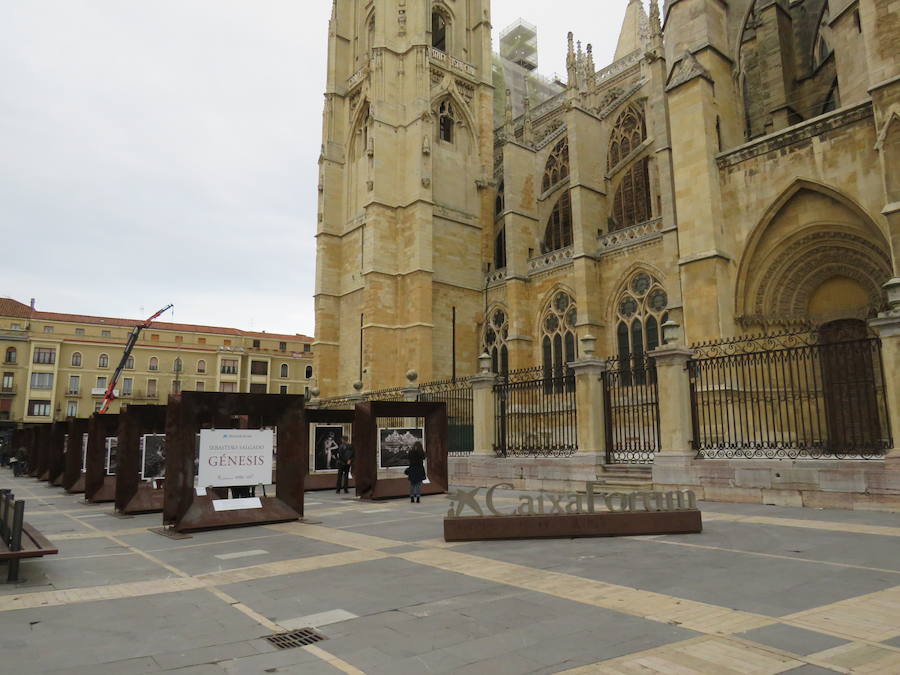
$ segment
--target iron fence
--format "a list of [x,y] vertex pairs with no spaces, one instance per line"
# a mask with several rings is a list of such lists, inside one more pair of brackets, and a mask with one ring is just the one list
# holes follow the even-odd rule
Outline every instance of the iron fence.
[[574,374],[568,369],[547,371],[538,367],[516,371],[512,371],[501,377],[494,386],[495,414],[496,420],[494,450],[498,456],[572,456],[577,450],[577,425],[575,379]]
[[846,335],[811,331],[747,337],[718,343],[696,345],[694,358],[689,362],[694,445],[700,458],[830,459],[879,459],[892,446],[885,389],[880,339],[855,331]]
[[611,464],[651,464],[660,447],[659,407],[655,360],[643,354],[621,360],[614,357],[607,360],[607,368],[603,375],[606,439],[606,463]]
[[474,451],[474,419],[472,386],[468,379],[451,379],[421,384],[418,400],[424,402],[442,402],[446,405],[448,421],[448,448],[450,456],[468,456]]

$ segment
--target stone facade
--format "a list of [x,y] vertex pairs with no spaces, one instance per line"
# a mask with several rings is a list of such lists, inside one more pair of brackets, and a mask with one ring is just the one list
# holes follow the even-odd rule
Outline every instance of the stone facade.
[[[329,75],[324,118],[316,301],[319,386],[323,395],[346,394],[359,379],[367,390],[401,385],[409,368],[426,380],[472,374],[479,352],[497,350],[496,362],[514,369],[538,364],[555,356],[555,334],[598,337],[598,354],[649,351],[661,342],[661,323],[669,318],[682,324],[688,343],[849,318],[869,319],[885,308],[884,284],[898,274],[900,179],[900,60],[897,56],[897,5],[886,0],[735,0],[675,0],[646,10],[638,0],[629,1],[615,62],[601,69],[570,35],[567,91],[513,117],[493,118],[489,1],[459,5],[433,0],[336,0],[330,27]],[[563,330],[550,330],[553,298],[563,290],[575,308]],[[490,326],[497,309],[502,312],[502,329]],[[435,37],[438,16],[447,34]],[[564,361],[578,356],[562,347]]]

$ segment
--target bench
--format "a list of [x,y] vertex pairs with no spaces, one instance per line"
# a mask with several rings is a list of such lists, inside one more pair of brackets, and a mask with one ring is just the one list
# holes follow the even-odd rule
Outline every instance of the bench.
[[36,529],[29,524],[24,522],[24,501],[16,501],[10,490],[0,490],[0,560],[8,560],[7,582],[12,583],[18,581],[19,563],[22,558],[42,557],[46,555],[58,554],[58,549],[43,535]]

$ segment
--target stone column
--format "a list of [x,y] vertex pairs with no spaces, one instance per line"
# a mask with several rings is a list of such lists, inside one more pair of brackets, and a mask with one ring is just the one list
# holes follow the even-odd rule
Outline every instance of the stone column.
[[882,342],[882,363],[885,385],[885,394],[893,441],[893,449],[889,452],[887,457],[889,468],[900,470],[900,278],[893,278],[885,286],[888,297],[889,309],[870,322],[871,327],[878,333]]
[[590,334],[580,338],[582,358],[569,364],[574,373],[576,386],[577,436],[579,452],[597,453],[601,456],[599,460],[601,464],[605,458],[606,444],[605,394],[602,378],[607,366],[606,361],[596,356],[595,351],[597,339]]
[[491,371],[491,359],[489,355],[483,353],[478,359],[480,372],[470,378],[473,391],[473,409],[474,443],[473,454],[480,455],[494,455],[493,447],[495,431],[495,412],[493,387],[496,382],[496,376]]
[[679,325],[669,322],[663,327],[668,343],[648,354],[655,359],[658,387],[660,438],[661,445],[653,466],[653,483],[664,485],[690,485],[698,483],[691,468],[695,452],[692,446],[692,418],[690,398],[690,382],[687,365],[693,353],[683,345]]

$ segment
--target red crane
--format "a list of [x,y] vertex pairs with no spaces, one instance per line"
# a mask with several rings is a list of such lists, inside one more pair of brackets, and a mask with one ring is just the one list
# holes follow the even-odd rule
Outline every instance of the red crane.
[[137,341],[141,331],[151,325],[154,320],[174,306],[173,303],[158,311],[143,322],[134,327],[127,341],[122,358],[110,380],[102,401],[102,405],[98,411],[99,414],[104,414],[108,411],[109,406],[116,397],[114,391],[119,378]]

